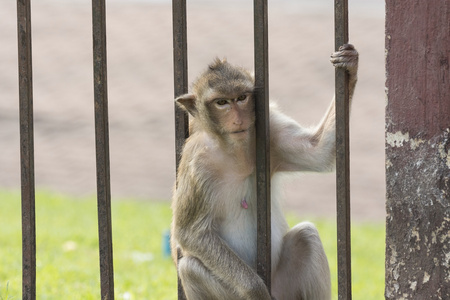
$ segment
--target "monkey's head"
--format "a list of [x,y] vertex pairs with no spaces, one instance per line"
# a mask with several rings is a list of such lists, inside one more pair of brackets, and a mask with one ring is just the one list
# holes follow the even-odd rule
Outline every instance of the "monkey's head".
[[254,102],[253,98],[254,82],[253,76],[245,69],[230,64],[225,60],[216,59],[209,66],[207,70],[197,78],[192,87],[192,93],[181,96],[176,99],[177,103],[194,117],[195,126],[208,131],[221,137],[233,140],[240,140],[248,137],[253,128],[255,118],[254,113]]

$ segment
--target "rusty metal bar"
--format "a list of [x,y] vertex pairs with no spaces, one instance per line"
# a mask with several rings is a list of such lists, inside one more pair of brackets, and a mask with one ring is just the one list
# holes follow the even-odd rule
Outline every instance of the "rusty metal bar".
[[114,282],[113,259],[112,234],[111,211],[110,172],[109,149],[108,106],[107,83],[106,31],[105,0],[92,0],[92,6],[93,28],[93,55],[94,77],[95,126],[96,148],[97,186],[98,216],[100,269],[101,299],[114,299]]
[[267,0],[254,0],[254,51],[255,73],[255,91],[256,137],[256,161],[257,195],[258,202],[257,213],[257,271],[259,275],[265,282],[270,292],[271,282],[271,209],[270,168],[269,112],[268,57],[268,21]]
[[[351,285],[351,245],[350,222],[350,179],[349,156],[349,75],[344,69],[336,69],[335,79],[336,122],[336,172],[337,194],[337,237],[338,259],[338,299],[345,299],[349,300],[352,298]],[[335,47],[336,51],[344,44],[348,43],[348,0],[335,0]]]
[[[178,300],[185,300],[187,299],[185,295],[181,280],[179,276],[177,276],[177,288]],[[180,260],[182,257],[181,249],[179,248],[177,248],[177,260]]]
[[20,129],[21,169],[21,191],[22,213],[22,299],[32,300],[36,298],[36,242],[35,219],[35,189],[34,166],[33,101],[32,64],[31,12],[30,0],[17,0],[18,47],[19,89]]
[[[186,5],[186,0],[172,0],[172,7],[173,29],[173,47],[174,69],[174,97],[176,98],[188,92],[187,49],[187,28]],[[178,168],[181,157],[182,149],[185,142],[189,135],[188,114],[175,104],[175,139],[176,161],[176,172],[178,172]],[[186,298],[180,279],[178,276],[178,300],[185,300]],[[178,251],[177,255],[177,259],[181,259],[181,251]]]
[[[174,66],[174,94],[175,98],[188,92],[187,51],[187,33],[186,0],[173,0],[172,4],[173,14],[173,44]],[[175,115],[176,159],[176,169],[177,171],[183,146],[189,134],[188,121],[188,114],[176,105],[175,106]]]

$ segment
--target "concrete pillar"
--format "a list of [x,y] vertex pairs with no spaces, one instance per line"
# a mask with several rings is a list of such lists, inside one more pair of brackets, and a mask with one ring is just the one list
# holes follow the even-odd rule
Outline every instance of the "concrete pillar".
[[450,0],[412,0],[402,1],[386,0],[386,93],[387,97],[386,112],[386,183],[387,187],[386,252],[386,299],[450,299],[450,121],[450,74],[449,70],[450,50]]

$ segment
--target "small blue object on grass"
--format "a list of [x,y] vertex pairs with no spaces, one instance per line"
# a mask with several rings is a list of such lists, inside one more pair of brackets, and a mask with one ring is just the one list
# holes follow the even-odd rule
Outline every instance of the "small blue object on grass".
[[171,255],[170,242],[170,230],[166,230],[165,232],[164,230],[162,241],[162,248],[163,254],[166,258],[167,257]]

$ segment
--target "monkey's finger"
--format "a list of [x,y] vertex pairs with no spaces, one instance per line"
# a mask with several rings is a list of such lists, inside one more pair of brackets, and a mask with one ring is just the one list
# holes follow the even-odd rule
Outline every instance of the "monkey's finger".
[[340,51],[343,50],[355,50],[355,47],[351,44],[345,44],[341,46],[340,46],[338,50]]
[[340,68],[345,69],[351,71],[349,70],[354,70],[356,66],[357,65],[346,63],[336,63],[338,64],[334,64],[332,65],[336,68]]
[[343,57],[347,56],[350,57],[359,56],[358,52],[355,50],[343,50],[341,51],[335,52],[331,54],[331,57]]
[[340,63],[356,63],[358,60],[358,56],[337,56],[333,57],[333,55],[330,59],[330,60],[333,64]]

